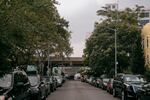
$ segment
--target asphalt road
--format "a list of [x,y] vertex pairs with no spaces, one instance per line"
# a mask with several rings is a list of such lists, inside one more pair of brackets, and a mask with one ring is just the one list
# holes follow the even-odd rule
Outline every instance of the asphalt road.
[[110,94],[105,91],[94,87],[86,83],[83,83],[79,81],[67,81],[63,86],[57,89],[57,91],[56,91],[50,95],[48,96],[47,100],[120,100],[117,98],[115,98]]

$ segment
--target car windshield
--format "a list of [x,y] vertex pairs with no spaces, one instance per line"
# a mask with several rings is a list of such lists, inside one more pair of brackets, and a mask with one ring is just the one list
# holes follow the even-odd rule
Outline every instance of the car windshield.
[[31,86],[34,86],[38,85],[39,81],[38,77],[36,76],[28,76]]
[[126,76],[125,79],[126,82],[140,82],[142,81],[138,78],[140,77],[134,76]]
[[5,88],[7,88],[11,86],[12,82],[12,75],[10,74],[6,74],[2,76],[0,76],[0,87]]

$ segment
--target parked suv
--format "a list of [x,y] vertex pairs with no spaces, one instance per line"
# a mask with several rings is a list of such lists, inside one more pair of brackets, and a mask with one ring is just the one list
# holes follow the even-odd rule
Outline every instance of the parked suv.
[[134,100],[137,99],[137,91],[143,87],[141,86],[145,83],[143,83],[138,75],[123,74],[119,74],[114,78],[113,85],[113,96],[117,96],[117,95],[121,96],[121,100],[128,100],[129,96],[131,98],[134,98]]
[[3,74],[5,73],[1,73],[0,76],[0,100],[30,100],[30,84],[27,76],[25,72],[23,71],[16,70],[16,71],[11,72],[7,73]]
[[46,92],[47,96],[52,92],[51,89],[51,83],[50,76],[43,76],[42,79],[44,81],[46,88]]
[[46,92],[46,86],[44,81],[42,81],[41,76],[37,74],[38,75],[28,75],[29,81],[30,79],[31,89],[31,96],[32,100],[46,100],[47,93]]

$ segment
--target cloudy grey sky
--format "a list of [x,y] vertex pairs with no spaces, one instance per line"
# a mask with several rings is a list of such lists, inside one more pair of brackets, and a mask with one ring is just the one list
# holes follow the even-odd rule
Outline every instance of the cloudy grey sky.
[[[86,39],[93,30],[94,28],[94,23],[96,20],[97,22],[99,18],[96,14],[97,9],[98,10],[107,3],[115,3],[117,0],[62,0],[58,0],[60,4],[58,7],[58,10],[61,16],[65,18],[68,22],[69,20],[70,28],[68,28],[72,31],[71,40],[71,46],[73,47],[74,51],[75,52],[71,55],[77,57],[81,57],[83,54],[83,50],[85,47],[85,41]],[[119,0],[117,1],[119,1],[119,8],[122,8],[130,6],[130,7],[136,4],[146,5],[146,8],[148,8],[150,3],[150,0]]]

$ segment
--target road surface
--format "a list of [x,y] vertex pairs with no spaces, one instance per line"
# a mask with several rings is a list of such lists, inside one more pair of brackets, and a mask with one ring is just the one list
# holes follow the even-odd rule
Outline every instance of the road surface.
[[111,95],[105,91],[94,87],[86,83],[83,83],[79,81],[67,81],[63,86],[57,89],[58,90],[53,93],[50,93],[52,94],[48,96],[47,100],[120,100],[117,98],[115,98]]

